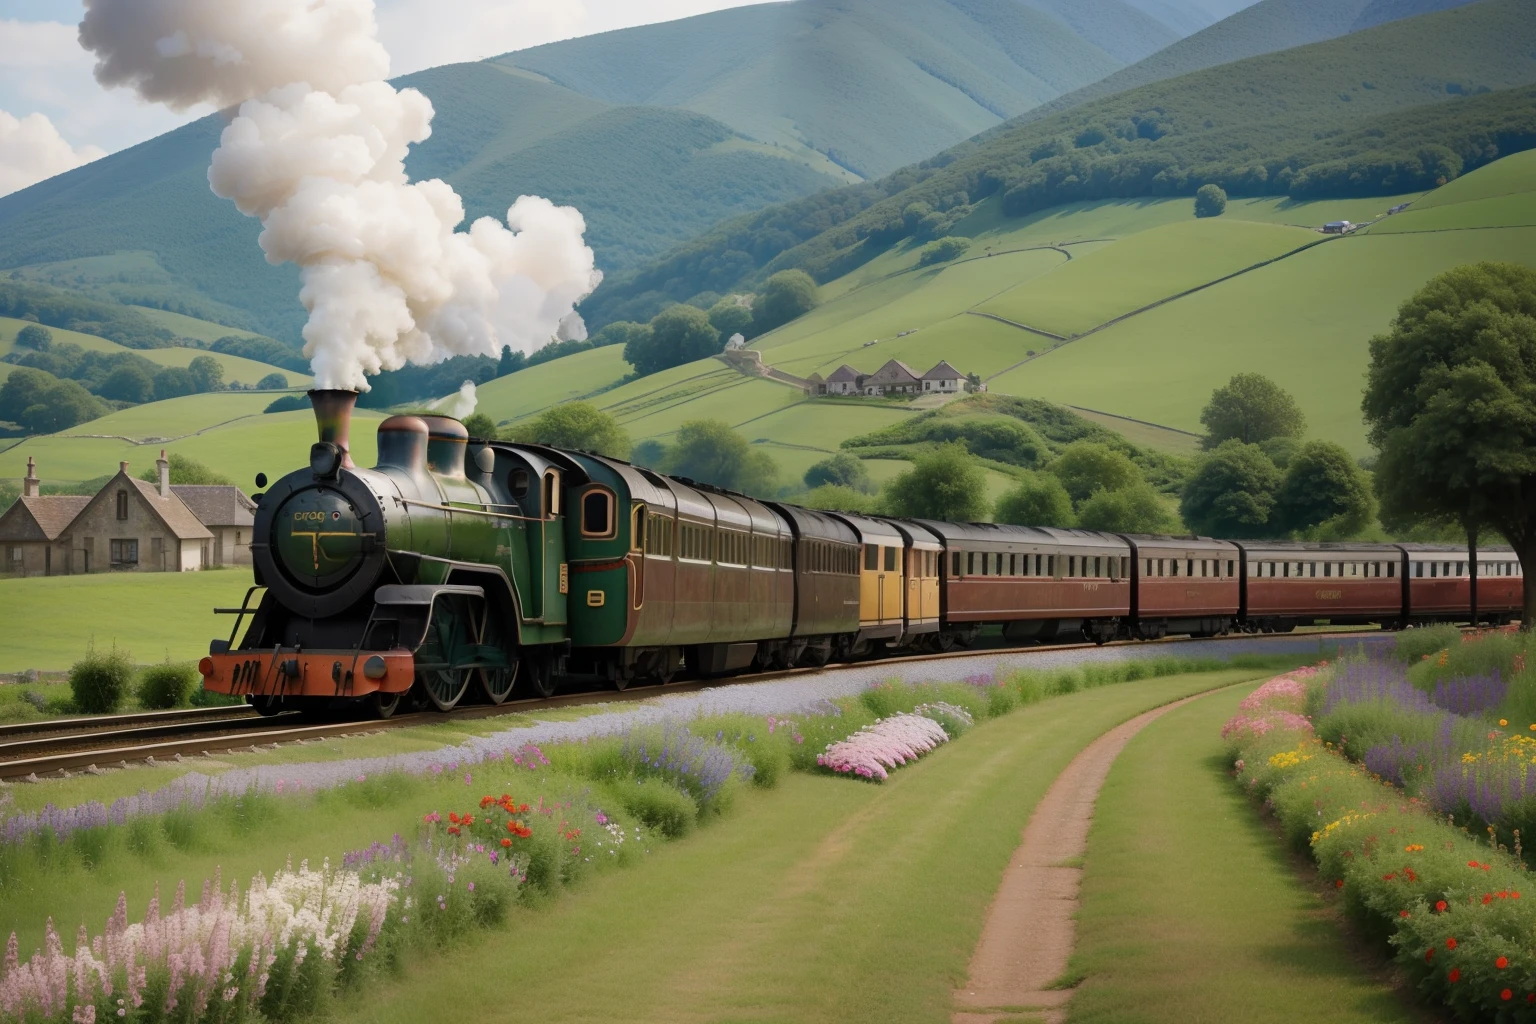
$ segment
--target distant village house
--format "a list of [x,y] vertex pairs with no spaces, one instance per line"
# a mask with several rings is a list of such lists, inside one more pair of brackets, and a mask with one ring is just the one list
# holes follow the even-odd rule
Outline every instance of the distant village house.
[[41,495],[35,462],[29,457],[22,496],[0,516],[0,573],[25,576],[68,575],[115,571],[194,571],[218,565],[245,565],[251,562],[250,541],[254,525],[255,504],[236,487],[224,485],[170,485],[169,464],[163,451],[157,463],[158,480],[154,484],[130,476],[127,462],[121,462],[119,472],[94,496]]
[[[969,382],[966,376],[946,361],[942,361],[925,373],[919,375],[905,363],[893,358],[872,374],[864,374],[845,363],[824,379],[814,373],[807,379],[816,395],[861,395],[875,397],[892,395],[951,394],[967,390]],[[985,384],[978,387],[984,391]]]

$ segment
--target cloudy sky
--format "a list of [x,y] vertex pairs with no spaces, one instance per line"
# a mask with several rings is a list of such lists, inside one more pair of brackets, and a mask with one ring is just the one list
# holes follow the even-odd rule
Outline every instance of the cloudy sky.
[[[209,112],[200,108],[181,115],[138,101],[125,90],[103,90],[92,78],[93,58],[78,46],[75,29],[83,13],[79,0],[5,0],[0,5],[0,196],[99,156],[130,146]],[[477,59],[558,39],[683,17],[744,4],[748,0],[376,0],[381,36],[392,57],[395,75],[449,62]]]

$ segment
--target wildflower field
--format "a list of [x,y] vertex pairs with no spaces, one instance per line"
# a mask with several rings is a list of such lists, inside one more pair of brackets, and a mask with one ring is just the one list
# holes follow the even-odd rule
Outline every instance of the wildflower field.
[[1289,841],[1309,851],[1347,910],[1371,936],[1387,945],[1422,996],[1466,1020],[1536,1021],[1536,896],[1528,871],[1536,855],[1530,842],[1536,812],[1536,681],[1526,666],[1528,638],[1503,630],[1462,635],[1454,629],[1428,629],[1404,634],[1394,651],[1354,656],[1270,680],[1250,695],[1222,729],[1241,785],[1271,808]]
[[[424,770],[371,775],[342,761],[295,765],[230,781],[191,778],[112,802],[17,811],[10,788],[0,791],[0,928],[12,935],[0,979],[0,1020],[284,1020],[394,1005],[420,963],[458,963],[464,951],[502,950],[508,942],[543,943],[541,908],[580,904],[657,874],[616,870],[650,860],[676,840],[732,844],[761,824],[759,813],[789,797],[814,797],[806,816],[827,826],[874,798],[894,771],[970,730],[993,728],[994,743],[1017,743],[1001,720],[1020,707],[1042,724],[1075,704],[1092,711],[1047,744],[1053,755],[1038,764],[1042,787],[1074,748],[1129,712],[1262,670],[1167,659],[1050,673],[920,684],[888,684],[784,718],[733,716],[672,722],[542,749],[514,741],[478,760],[433,763]],[[1011,807],[992,827],[1012,820],[1015,840],[1027,807]],[[709,824],[735,813],[745,799],[751,811],[729,827]],[[1006,861],[1005,827],[992,850]],[[942,837],[947,848],[968,834],[953,830]],[[202,888],[196,901],[185,898],[186,885]],[[1104,687],[1136,679],[1138,687]]]

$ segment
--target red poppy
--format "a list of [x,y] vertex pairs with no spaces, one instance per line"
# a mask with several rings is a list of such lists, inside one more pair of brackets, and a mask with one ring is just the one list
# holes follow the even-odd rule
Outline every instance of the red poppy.
[[1511,898],[1516,899],[1520,899],[1520,893],[1517,891],[1513,891],[1511,894]]
[[1411,916],[1409,911],[1405,909],[1400,911],[1400,918],[1408,918]]
[[1342,889],[1344,885],[1344,881],[1342,879],[1338,879],[1335,883],[1336,889]]
[[1430,947],[1426,952],[1424,956],[1426,963],[1431,962],[1435,951],[1433,947]]
[[1475,868],[1479,867],[1479,862],[1475,860],[1468,861],[1468,867]]
[[1501,969],[1505,969],[1508,965],[1508,958],[1500,955],[1495,961],[1496,968]]
[[1513,995],[1512,990],[1508,988],[1506,988],[1501,991],[1500,995],[1502,1000],[1507,1001],[1511,1000]]
[[460,819],[456,812],[450,812],[448,816],[449,820],[455,824],[459,823]]
[[1459,981],[1460,977],[1460,973],[1459,968],[1453,968],[1449,971],[1448,978],[1449,983],[1455,983]]
[[1447,939],[1445,944],[1447,949],[1454,950],[1457,946],[1457,941],[1453,936]]
[[1492,894],[1485,894],[1482,900],[1482,905],[1488,905],[1492,903],[1493,898]]
[[1443,900],[1438,900],[1435,905],[1435,910],[1438,912],[1444,912],[1447,908],[1447,903]]
[[1531,993],[1527,995],[1527,1000],[1528,1004],[1536,1004],[1536,993]]
[[512,843],[510,838],[504,838],[500,841],[503,848],[510,847]]

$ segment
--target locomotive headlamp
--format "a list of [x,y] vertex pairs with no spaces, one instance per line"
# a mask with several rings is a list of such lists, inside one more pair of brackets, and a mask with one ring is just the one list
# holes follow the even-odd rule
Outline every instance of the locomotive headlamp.
[[311,446],[310,467],[315,476],[322,479],[333,479],[337,476],[342,465],[343,453],[341,448],[332,442],[320,441]]

